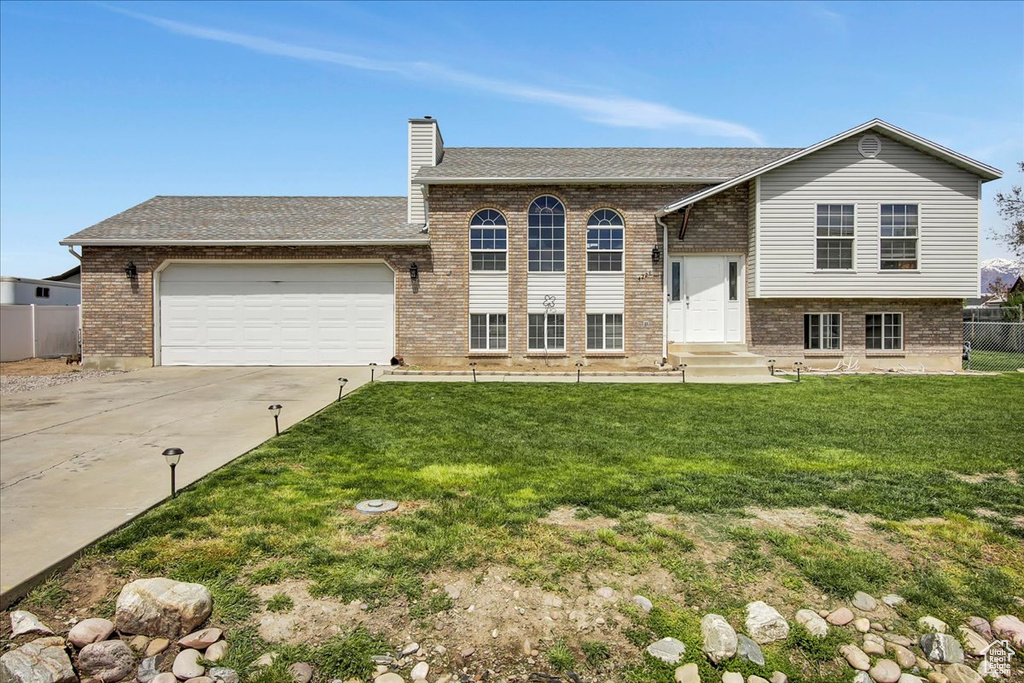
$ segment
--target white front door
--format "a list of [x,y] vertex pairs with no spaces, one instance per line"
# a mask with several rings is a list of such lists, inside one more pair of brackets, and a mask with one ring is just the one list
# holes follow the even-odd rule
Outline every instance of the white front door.
[[670,258],[669,266],[668,307],[668,341],[680,343],[715,343],[736,342],[742,340],[741,322],[742,310],[741,304],[740,258],[724,256],[687,256]]

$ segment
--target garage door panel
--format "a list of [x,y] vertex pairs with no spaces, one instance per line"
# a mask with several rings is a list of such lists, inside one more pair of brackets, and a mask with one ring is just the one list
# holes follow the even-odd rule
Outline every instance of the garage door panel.
[[393,354],[394,326],[393,272],[380,264],[174,264],[161,273],[160,292],[161,361],[166,365],[322,365],[383,363]]

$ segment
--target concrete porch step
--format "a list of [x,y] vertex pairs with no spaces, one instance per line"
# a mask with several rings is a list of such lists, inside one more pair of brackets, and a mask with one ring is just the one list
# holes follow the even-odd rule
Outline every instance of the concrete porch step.
[[728,345],[733,347],[740,346],[738,350],[724,350],[720,344],[714,351],[694,350],[692,345],[686,345],[687,349],[669,353],[668,360],[674,366],[679,367],[685,365],[686,375],[691,378],[710,377],[762,377],[769,374],[767,359],[763,356],[748,352],[743,345]]
[[673,342],[668,345],[668,353],[735,353],[748,351],[746,344],[742,343],[683,343]]

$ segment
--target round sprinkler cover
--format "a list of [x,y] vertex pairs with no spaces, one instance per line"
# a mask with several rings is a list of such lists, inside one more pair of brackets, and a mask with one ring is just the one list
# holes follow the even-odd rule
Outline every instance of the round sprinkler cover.
[[376,514],[393,511],[399,507],[397,501],[379,499],[360,501],[355,507],[359,511],[368,514]]

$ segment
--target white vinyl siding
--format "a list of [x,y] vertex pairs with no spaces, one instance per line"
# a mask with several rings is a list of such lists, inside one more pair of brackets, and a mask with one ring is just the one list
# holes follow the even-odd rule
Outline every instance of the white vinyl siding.
[[[876,158],[863,158],[857,149],[860,136],[855,136],[760,176],[756,244],[756,297],[933,297],[956,298],[977,296],[979,235],[978,214],[979,185],[977,177],[945,162],[881,135],[881,151]],[[815,268],[816,206],[821,203],[856,205],[854,270],[819,271]],[[880,206],[884,204],[915,204],[919,205],[918,272],[880,269]]]
[[588,313],[609,313],[622,312],[624,308],[625,290],[623,273],[588,273],[586,277],[586,309]]
[[527,280],[527,308],[530,313],[555,312],[565,312],[566,285],[566,274],[562,273],[529,273]]
[[507,272],[484,272],[470,272],[469,277],[469,309],[471,313],[506,311],[508,298],[508,285]]
[[409,126],[408,222],[413,223],[426,223],[426,202],[422,185],[414,184],[412,179],[420,168],[427,166],[435,166],[440,158],[443,147],[437,122],[432,120],[410,120]]
[[746,264],[746,290],[752,296],[756,296],[757,287],[758,249],[758,205],[760,189],[760,178],[754,178],[748,185],[748,254]]

